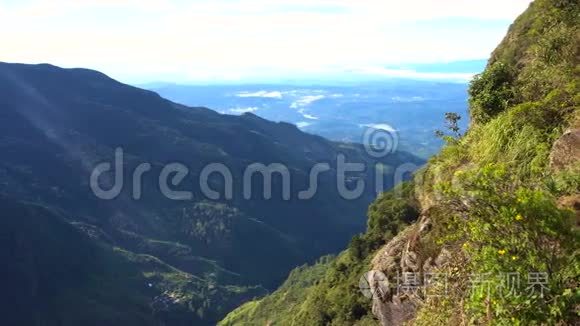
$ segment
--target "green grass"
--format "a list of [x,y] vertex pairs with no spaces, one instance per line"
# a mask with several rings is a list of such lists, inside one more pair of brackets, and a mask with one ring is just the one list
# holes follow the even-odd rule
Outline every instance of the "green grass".
[[218,325],[284,325],[294,318],[300,307],[313,289],[316,282],[322,279],[333,258],[329,256],[321,258],[317,263],[311,266],[302,266],[295,269],[289,274],[288,278],[280,288],[273,293],[261,299],[248,302],[227,315]]

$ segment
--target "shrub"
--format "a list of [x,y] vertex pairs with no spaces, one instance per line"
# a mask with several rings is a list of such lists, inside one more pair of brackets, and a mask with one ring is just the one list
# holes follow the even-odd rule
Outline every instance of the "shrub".
[[472,121],[476,123],[485,123],[508,107],[514,95],[512,87],[513,76],[509,67],[501,62],[495,62],[488,67],[482,74],[475,76],[470,85],[469,91],[470,99],[470,112]]
[[[469,259],[468,270],[474,275],[486,275],[485,282],[473,284],[472,291],[464,293],[466,314],[474,320],[503,325],[555,324],[573,319],[574,295],[578,285],[576,277],[580,271],[580,264],[575,250],[578,246],[578,234],[573,232],[571,212],[557,208],[555,199],[546,191],[514,185],[514,178],[503,165],[489,164],[461,175],[462,186],[460,190],[448,184],[441,185],[446,195],[446,203],[453,213],[449,218],[451,227],[445,239],[448,245],[462,243],[462,250]],[[532,292],[526,278],[530,275],[543,276],[545,289]],[[510,273],[522,281],[511,285],[514,295],[506,295],[506,276]],[[457,281],[467,283],[471,280],[461,279]]]

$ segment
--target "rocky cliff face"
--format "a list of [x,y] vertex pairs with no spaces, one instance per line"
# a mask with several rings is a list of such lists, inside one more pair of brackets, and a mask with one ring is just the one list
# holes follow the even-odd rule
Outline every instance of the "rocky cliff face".
[[[578,164],[580,161],[580,128],[576,127],[567,130],[553,145],[550,155],[550,170],[557,173],[560,172],[573,171],[577,173],[579,168]],[[577,227],[580,227],[580,194],[570,194],[559,197],[558,202],[561,207],[573,210],[575,213],[575,222]]]
[[[425,300],[425,293],[417,289],[405,289],[405,281],[409,287],[415,286],[423,288],[429,285],[425,283],[426,276],[461,264],[468,259],[459,252],[451,252],[446,248],[429,249],[433,244],[433,224],[436,219],[431,217],[432,213],[437,210],[434,206],[435,201],[428,196],[418,196],[424,199],[422,204],[424,208],[418,221],[401,232],[380,249],[373,258],[371,264],[371,271],[367,275],[367,280],[372,294],[372,312],[382,326],[402,325],[413,321]],[[580,129],[568,129],[554,142],[549,157],[549,166],[552,171],[568,171],[577,167],[580,162]],[[576,217],[576,227],[580,226],[580,193],[558,197],[559,206],[565,209],[573,211]],[[405,279],[404,275],[411,276],[418,284],[409,284],[410,279]]]
[[[521,260],[534,242],[540,247],[536,255],[548,257],[540,251],[556,250],[549,260],[555,263],[565,251],[563,241],[572,241],[570,253],[578,251],[577,234],[565,239],[568,232],[576,232],[580,219],[580,147],[578,73],[580,37],[577,18],[580,13],[578,1],[537,0],[511,27],[508,34],[493,55],[485,72],[472,82],[470,103],[473,125],[462,139],[450,139],[448,145],[415,179],[415,195],[420,203],[421,215],[418,221],[404,230],[377,251],[371,263],[372,272],[367,275],[373,293],[372,312],[381,325],[419,324],[424,325],[502,323],[502,307],[495,306],[501,298],[493,293],[476,299],[470,293],[469,274],[478,271],[500,271],[498,264],[525,273],[542,265],[559,286],[551,290],[554,300],[563,300],[578,284],[563,275],[567,267],[554,265],[550,262],[535,265]],[[573,314],[579,308],[572,303],[554,313],[555,318],[550,319],[547,312],[535,312],[533,308],[505,299],[504,305],[513,304],[511,324],[538,322],[567,324],[579,321]],[[554,223],[563,223],[559,231],[553,230],[546,236],[538,225],[559,214],[557,210],[536,212],[524,207],[528,199],[514,198],[515,205],[502,201],[516,192],[545,193],[547,205],[557,205],[564,214]],[[539,227],[525,226],[519,235],[513,233],[512,248],[499,244],[503,239],[493,240],[495,228],[498,234],[527,219]],[[429,283],[427,275],[446,273],[445,290],[451,291],[445,299],[440,300],[427,295],[425,289],[432,285],[442,286],[442,282]],[[462,174],[487,175],[474,186],[463,178]],[[409,291],[409,281],[416,281],[421,290]],[[530,245],[516,249],[518,241],[528,241]],[[575,216],[575,226],[567,222],[570,215]],[[514,214],[507,220],[498,219],[503,214]],[[536,306],[550,305],[538,299]],[[578,271],[577,260],[570,269]],[[492,180],[495,173],[502,176],[497,180]],[[506,171],[493,170],[499,165]],[[494,201],[503,203],[495,207]],[[464,238],[453,237],[459,234]]]
[[572,167],[580,161],[580,128],[574,128],[566,131],[553,145],[549,158],[550,169],[557,172],[566,170]]

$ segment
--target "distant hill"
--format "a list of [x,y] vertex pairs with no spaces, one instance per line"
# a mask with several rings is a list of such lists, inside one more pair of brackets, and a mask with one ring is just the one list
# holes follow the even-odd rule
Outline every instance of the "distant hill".
[[[237,304],[276,287],[292,268],[343,247],[351,236],[363,229],[365,208],[376,194],[370,187],[356,200],[341,199],[336,186],[336,169],[321,176],[318,192],[311,200],[297,200],[294,190],[307,188],[309,171],[315,163],[326,162],[335,167],[338,154],[344,154],[349,162],[361,162],[370,167],[379,162],[388,173],[386,187],[392,186],[394,169],[402,163],[422,164],[422,160],[404,152],[398,152],[381,159],[370,157],[360,145],[336,143],[302,132],[292,124],[270,122],[252,114],[237,116],[223,115],[202,107],[189,107],[166,100],[153,92],[122,84],[98,72],[84,69],[62,69],[48,64],[36,65],[0,63],[0,188],[2,219],[1,240],[3,268],[1,274],[4,281],[16,280],[4,295],[15,298],[1,318],[18,322],[33,321],[43,325],[74,325],[213,324]],[[140,163],[151,163],[151,170],[143,176],[142,199],[132,200],[132,187],[128,186],[113,200],[100,200],[90,191],[89,178],[94,167],[103,162],[113,162],[117,147],[124,151],[124,184],[132,186],[132,172]],[[270,201],[255,195],[247,201],[241,196],[243,168],[254,162],[286,164],[292,176],[294,197],[284,201],[276,189]],[[230,200],[211,200],[201,195],[199,188],[199,174],[208,163],[223,163],[234,175],[234,198]],[[159,190],[158,178],[165,164],[178,162],[188,167],[191,172],[178,188],[193,191],[193,200],[178,201],[165,198]],[[348,175],[350,185],[359,180],[371,181],[373,176],[370,170]],[[209,178],[213,187],[223,189],[223,180]],[[257,195],[263,188],[258,184],[251,190]],[[274,187],[280,188],[280,180],[274,179]],[[112,178],[101,180],[106,187]]]
[[[444,143],[433,135],[442,125],[445,112],[456,112],[462,116],[460,123],[463,130],[467,128],[469,120],[467,112],[467,83],[403,79],[390,79],[340,84],[322,84],[304,82],[292,84],[220,85],[191,85],[157,84],[148,85],[144,88],[152,90],[171,100],[193,106],[202,105],[210,107],[219,112],[237,115],[250,112],[268,120],[294,123],[303,131],[321,136],[336,141],[360,143],[367,126],[387,124],[397,130],[400,150],[410,152],[426,159],[438,152]],[[463,65],[456,62],[451,68],[444,64],[435,66],[426,65],[420,69],[435,69],[439,66],[451,69],[461,70]],[[395,69],[413,69],[407,67]]]

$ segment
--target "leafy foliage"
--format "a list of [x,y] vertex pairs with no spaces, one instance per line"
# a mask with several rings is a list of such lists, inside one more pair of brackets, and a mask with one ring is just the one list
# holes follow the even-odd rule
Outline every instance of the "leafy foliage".
[[[573,225],[571,213],[558,205],[558,196],[579,196],[577,165],[556,173],[548,165],[553,143],[569,126],[578,127],[578,109],[577,48],[570,44],[578,44],[578,21],[571,18],[580,13],[578,2],[538,0],[511,26],[509,34],[495,51],[485,72],[473,80],[470,91],[471,116],[475,123],[463,138],[447,145],[437,157],[433,158],[423,174],[426,181],[423,197],[430,198],[445,212],[434,216],[439,243],[454,254],[454,258],[442,271],[451,275],[449,297],[428,300],[419,312],[415,323],[421,325],[442,325],[455,323],[505,325],[570,324],[577,322],[578,280],[580,269],[578,262],[578,229]],[[545,295],[530,295],[526,277],[535,272],[546,274]],[[516,273],[523,279],[513,290],[524,295],[505,295],[505,273]],[[488,275],[486,282],[471,288],[472,275]]]
[[381,194],[377,200],[369,207],[368,214],[367,231],[363,234],[354,236],[349,246],[349,250],[353,258],[361,260],[374,252],[394,236],[407,225],[417,219],[418,214],[417,205],[413,196],[413,183],[405,182],[392,190]]
[[[573,231],[571,212],[558,208],[553,197],[547,191],[519,186],[515,175],[509,175],[505,166],[490,164],[485,167],[459,174],[461,188],[446,182],[440,185],[445,198],[440,202],[447,210],[447,215],[439,217],[441,223],[445,219],[446,231],[441,239],[448,248],[461,248],[459,256],[468,257],[460,266],[452,265],[444,269],[448,274],[461,269],[461,273],[455,275],[455,280],[450,283],[452,288],[463,288],[446,299],[449,301],[431,301],[418,318],[425,321],[442,309],[461,307],[462,318],[502,325],[509,324],[525,325],[546,323],[555,324],[574,319],[574,309],[580,272],[577,253],[579,234]],[[531,275],[545,275],[545,283],[531,288],[527,278]],[[479,283],[474,283],[467,289],[468,282],[472,282],[476,274],[486,278]],[[510,273],[514,279],[508,280]]]
[[372,325],[376,323],[371,312],[371,301],[360,293],[359,284],[361,276],[368,271],[368,265],[373,253],[388,241],[408,224],[417,219],[418,214],[414,197],[414,186],[409,183],[403,183],[394,189],[384,193],[369,207],[367,232],[352,238],[349,248],[333,259],[327,259],[312,266],[299,268],[292,272],[285,284],[273,294],[258,301],[253,301],[244,305],[227,316],[220,324],[227,325],[251,325],[263,323],[270,323],[274,325],[363,325]]
[[476,123],[480,122],[485,123],[508,107],[514,95],[513,90],[511,85],[512,81],[512,74],[507,65],[497,62],[490,65],[482,74],[478,75],[471,81],[471,85],[469,90],[470,100],[470,111],[472,120]]

